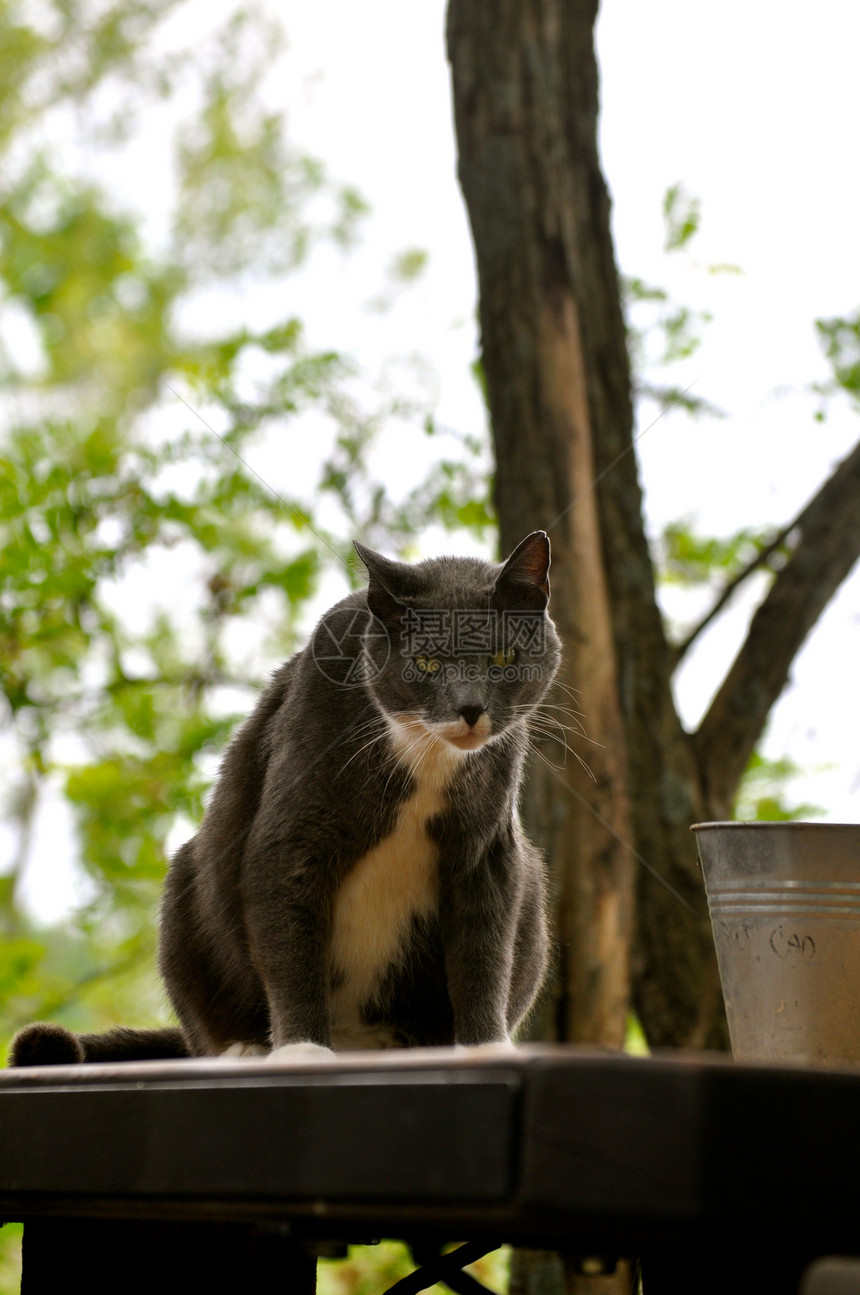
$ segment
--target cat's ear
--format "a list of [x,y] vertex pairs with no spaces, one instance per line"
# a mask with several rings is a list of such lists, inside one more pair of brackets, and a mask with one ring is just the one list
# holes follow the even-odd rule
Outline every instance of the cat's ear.
[[403,613],[405,606],[398,594],[406,591],[402,589],[404,582],[404,573],[408,573],[409,569],[406,565],[387,558],[380,554],[362,545],[357,541],[353,541],[354,548],[368,572],[369,579],[367,598],[369,610],[378,618],[384,620]]
[[550,592],[548,575],[550,564],[550,541],[545,531],[534,531],[522,541],[505,562],[495,582],[495,591],[506,605],[538,610],[543,610],[548,604]]

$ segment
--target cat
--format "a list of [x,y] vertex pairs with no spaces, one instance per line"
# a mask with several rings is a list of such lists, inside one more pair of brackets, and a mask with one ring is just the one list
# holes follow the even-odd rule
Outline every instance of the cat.
[[558,670],[561,643],[548,613],[550,545],[542,530],[525,538],[503,564],[448,556],[405,565],[355,543],[369,581],[325,613],[306,647],[281,666],[228,748],[200,829],[173,857],[165,884],[160,923],[159,968],[180,1028],[75,1036],[57,1026],[28,1026],[13,1043],[12,1063],[219,1055],[330,1055],[331,1051],[387,1047],[510,1044],[544,981],[549,946],[544,862],[521,828],[517,807],[531,718]]

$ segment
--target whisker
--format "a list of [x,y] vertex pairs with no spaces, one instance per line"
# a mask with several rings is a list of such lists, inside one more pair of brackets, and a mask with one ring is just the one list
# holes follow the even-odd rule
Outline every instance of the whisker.
[[521,714],[516,717],[520,719],[527,718],[529,730],[536,730],[543,722],[543,732],[549,732],[548,725],[555,725],[571,736],[599,747],[603,745],[587,735],[582,727],[577,724],[566,724],[555,716],[549,715],[542,715],[540,711],[533,712],[526,706]]
[[560,721],[551,716],[542,717],[537,715],[531,722],[530,729],[547,737],[556,737],[559,731],[561,735],[560,740],[566,753],[568,749],[566,726]]
[[564,726],[560,724],[555,725],[538,719],[532,721],[529,727],[529,735],[532,742],[538,738],[548,740],[553,743],[560,744],[566,755],[570,748]]
[[[371,739],[358,748],[341,767],[340,773],[343,773],[352,761],[356,759],[365,751],[387,736],[387,729],[383,722],[380,731],[375,734]],[[362,736],[367,732],[372,730],[380,722],[374,719],[369,721],[357,731],[356,736]]]
[[[438,739],[418,721],[407,721],[399,728],[405,744],[405,752],[407,767],[411,777],[416,778],[422,766],[430,755],[430,748]],[[403,762],[399,757],[388,775],[383,791],[383,796],[387,795],[391,781]]]
[[[532,743],[530,745],[533,753],[552,773],[558,773],[560,768],[566,766],[559,766],[552,761],[542,752],[538,746]],[[592,779],[596,782],[595,776],[586,763],[574,752],[572,753]]]
[[[529,745],[534,754],[551,770],[558,772],[559,766],[550,761],[533,740],[530,740]],[[565,744],[565,750],[569,751],[596,785],[597,779],[593,771],[584,759],[574,750]]]
[[[554,764],[534,739],[529,738],[529,749],[540,758],[543,758],[547,763],[552,763],[554,768],[558,768],[567,769],[567,757],[569,749],[566,744],[562,744],[562,750],[563,752],[561,764]],[[550,735],[540,735],[544,737]]]
[[549,718],[549,711],[557,711],[562,714],[569,716],[573,715],[574,717],[571,721],[572,726],[578,727],[582,727],[580,720],[566,707],[547,705],[543,704],[536,708],[524,704],[513,707],[513,709],[527,715],[531,714],[536,716],[544,714]]
[[556,679],[552,685],[553,689],[557,688],[567,693],[571,699],[578,702],[582,698],[582,693],[578,690],[571,687]]
[[[562,725],[567,731],[604,750],[604,744],[588,736],[581,724],[575,721],[566,726],[554,716],[544,714],[543,718]],[[519,712],[526,716],[531,716],[530,727],[532,727],[537,719],[541,718],[544,709],[557,709],[565,713],[567,708],[550,706],[546,703],[542,703],[534,710],[527,705],[517,705],[511,708],[515,713]]]
[[538,708],[538,710],[554,710],[575,718],[575,722],[580,723],[585,718],[584,713],[567,706],[547,702],[543,702]]

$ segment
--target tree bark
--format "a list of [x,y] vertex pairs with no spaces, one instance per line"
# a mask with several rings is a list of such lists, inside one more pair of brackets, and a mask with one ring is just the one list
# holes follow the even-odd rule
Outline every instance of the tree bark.
[[709,918],[690,825],[729,816],[739,781],[799,645],[860,552],[860,448],[840,467],[799,520],[794,555],[779,574],[698,734],[685,732],[671,696],[673,658],[657,603],[636,464],[626,335],[610,229],[610,204],[597,153],[598,76],[592,38],[597,0],[449,0],[448,31],[460,178],[474,238],[480,294],[481,349],[496,460],[495,495],[503,552],[533,529],[547,529],[553,544],[551,608],[566,646],[559,705],[581,695],[587,735],[599,745],[585,747],[571,734],[570,745],[591,767],[593,780],[572,763],[551,769],[551,741],[542,742],[532,764],[525,808],[530,830],[546,849],[555,880],[559,968],[536,1029],[538,1037],[621,1045],[631,1001],[652,1046],[728,1046]]
[[[660,1041],[706,1037],[701,1004],[713,1015],[717,975],[689,825],[700,817],[693,753],[674,712],[669,683],[669,652],[657,606],[632,443],[631,381],[609,221],[609,202],[597,155],[597,72],[591,35],[597,6],[589,0],[450,0],[449,31],[461,181],[472,225],[478,266],[482,352],[496,455],[496,496],[503,551],[535,526],[548,528],[553,542],[553,610],[567,648],[562,688],[581,690],[587,734],[600,745],[586,748],[593,783],[573,767],[556,776],[538,761],[532,769],[527,806],[528,823],[546,849],[555,875],[559,974],[539,1027],[542,1037],[620,1045],[630,999],[634,891],[643,891],[649,916],[666,934],[659,952],[647,939],[636,942],[639,981],[660,983],[657,965],[667,959],[681,974],[637,1003]],[[666,889],[653,872],[669,872]]]

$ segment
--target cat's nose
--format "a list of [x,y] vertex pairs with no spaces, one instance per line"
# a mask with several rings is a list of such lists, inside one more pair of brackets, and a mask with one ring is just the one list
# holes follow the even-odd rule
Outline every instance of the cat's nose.
[[466,721],[469,727],[473,727],[483,713],[483,707],[479,705],[465,705],[458,708],[458,712]]

